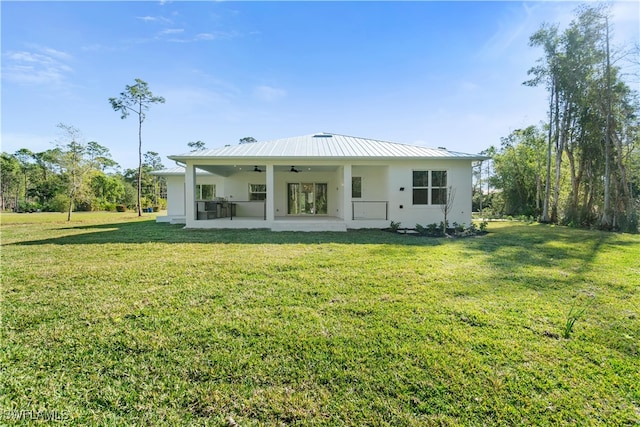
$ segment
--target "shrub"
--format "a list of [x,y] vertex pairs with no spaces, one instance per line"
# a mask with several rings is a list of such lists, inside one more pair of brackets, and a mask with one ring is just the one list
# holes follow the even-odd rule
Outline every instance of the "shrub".
[[80,200],[82,201],[78,201],[75,205],[75,211],[85,212],[89,212],[93,210],[93,205],[91,200]]
[[62,193],[57,193],[49,202],[48,207],[51,211],[65,213],[63,212],[67,212],[69,204],[69,199],[67,195]]
[[152,207],[152,200],[147,197],[143,196],[142,198],[141,196],[141,206],[143,209]]
[[428,233],[429,235],[438,236],[442,234],[442,227],[435,223],[432,223],[427,225]]
[[455,232],[463,232],[465,228],[464,222],[463,224],[456,223],[458,222],[453,222],[452,226]]
[[113,212],[116,211],[116,204],[114,203],[108,202],[104,202],[102,205],[102,210],[107,211]]
[[39,207],[36,203],[32,202],[27,202],[23,201],[19,203],[18,208],[18,212],[36,212],[39,208]]
[[631,233],[638,233],[640,220],[638,216],[638,211],[632,208],[630,212],[626,212],[621,215],[619,220],[620,226],[620,230],[624,232]]
[[126,212],[127,208],[127,206],[123,205],[116,205],[116,211],[119,212]]
[[390,229],[395,232],[397,232],[399,230],[401,223],[399,222],[391,221],[390,225]]

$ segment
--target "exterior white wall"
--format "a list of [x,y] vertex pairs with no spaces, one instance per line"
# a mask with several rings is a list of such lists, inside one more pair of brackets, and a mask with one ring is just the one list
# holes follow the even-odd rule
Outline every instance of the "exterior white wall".
[[167,187],[167,217],[184,216],[185,214],[185,176],[168,176],[165,178]]
[[370,165],[354,165],[352,168],[352,177],[361,177],[361,198],[348,197],[353,207],[353,217],[357,222],[359,218],[369,221],[373,218],[378,221],[383,220],[385,214],[388,207],[384,202],[389,200],[388,178],[389,168],[385,165],[372,166]]
[[266,184],[266,173],[246,172],[235,173],[232,177],[226,179],[226,182],[222,191],[217,191],[217,197],[223,197],[231,201],[243,202],[244,201],[249,201],[249,184]]
[[250,201],[250,196],[249,192],[250,184],[266,184],[266,172],[258,173],[251,171],[235,173],[232,177],[225,179],[224,186],[220,186],[221,191],[216,191],[216,196],[225,198],[230,201],[235,202],[241,202],[236,207],[236,215],[254,217],[262,219],[264,216],[264,201]]
[[[287,183],[326,183],[328,187],[327,216],[342,218],[348,228],[387,228],[391,221],[400,222],[402,227],[414,228],[416,224],[426,225],[443,221],[444,215],[441,205],[413,205],[413,170],[447,170],[447,186],[456,189],[453,205],[448,215],[449,224],[455,222],[468,225],[471,221],[472,175],[471,160],[435,160],[376,160],[376,162],[336,160],[324,170],[313,170],[328,163],[315,162],[296,166],[302,172],[293,173],[267,165],[267,170],[273,171],[273,189],[267,189],[273,196],[273,209],[265,214],[268,220],[261,223],[263,227],[271,227],[271,219],[287,217]],[[241,171],[226,178],[218,175],[203,176],[198,175],[195,181],[199,184],[216,184],[216,197],[223,197],[238,203],[236,215],[260,218],[264,215],[264,202],[249,202],[249,184],[267,184],[267,172]],[[186,215],[187,227],[206,227],[215,225],[208,221],[197,221],[188,215],[194,215],[195,207],[184,207],[190,198],[185,192],[185,180],[189,182],[188,176],[167,178],[169,216]],[[362,178],[362,197],[358,199],[351,198],[351,184],[343,182],[353,176]],[[382,219],[385,207],[387,201],[387,219]],[[352,220],[351,206],[345,207],[345,203],[354,206]],[[373,204],[359,202],[382,202]]]
[[[451,209],[448,215],[449,224],[456,222],[467,225],[471,223],[472,199],[472,175],[471,160],[429,160],[417,162],[410,162],[390,165],[389,178],[389,221],[400,222],[403,227],[413,228],[416,224],[427,225],[433,223],[439,223],[444,220],[444,214],[441,205],[413,205],[413,170],[447,170],[447,187],[453,187],[455,195]],[[404,191],[400,191],[400,187],[404,187]]]

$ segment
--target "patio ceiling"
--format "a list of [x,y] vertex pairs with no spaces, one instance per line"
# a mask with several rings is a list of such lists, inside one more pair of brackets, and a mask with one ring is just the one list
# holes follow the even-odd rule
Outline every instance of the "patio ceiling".
[[[237,173],[247,172],[260,173],[254,169],[258,168],[263,174],[266,170],[266,164],[237,164],[235,165],[195,165],[197,169],[203,170],[213,174],[225,177],[231,176]],[[317,165],[292,164],[288,165],[274,165],[274,172],[278,173],[283,172],[292,173],[291,169],[292,167],[300,173],[311,172],[335,172],[339,166],[333,165]]]

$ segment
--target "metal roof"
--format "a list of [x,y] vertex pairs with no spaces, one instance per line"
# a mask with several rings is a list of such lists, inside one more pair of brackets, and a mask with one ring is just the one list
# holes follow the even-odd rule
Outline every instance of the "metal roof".
[[259,159],[270,158],[274,159],[309,158],[351,158],[355,159],[370,158],[416,158],[423,159],[428,158],[451,159],[484,160],[484,156],[451,151],[441,148],[431,148],[358,137],[327,133],[316,133],[307,135],[246,144],[230,145],[216,149],[204,150],[168,156],[171,160],[184,161],[196,159]]
[[[176,166],[176,167],[153,171],[150,172],[151,175],[162,176],[185,176],[185,167],[181,166]],[[199,175],[210,175],[209,172],[203,170],[197,169],[196,172]]]

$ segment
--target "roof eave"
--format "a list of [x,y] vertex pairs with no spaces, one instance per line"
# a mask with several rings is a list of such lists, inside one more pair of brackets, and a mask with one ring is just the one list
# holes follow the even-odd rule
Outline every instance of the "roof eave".
[[375,160],[382,160],[386,161],[395,160],[456,160],[481,161],[490,159],[490,157],[477,155],[479,156],[382,156],[378,157],[354,156],[284,156],[173,156],[168,156],[169,159],[176,161],[184,162],[196,160],[199,161],[251,161],[253,162],[258,161],[263,163],[268,160],[271,161],[298,161],[302,160],[325,161],[348,160],[352,161]]

